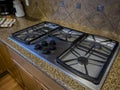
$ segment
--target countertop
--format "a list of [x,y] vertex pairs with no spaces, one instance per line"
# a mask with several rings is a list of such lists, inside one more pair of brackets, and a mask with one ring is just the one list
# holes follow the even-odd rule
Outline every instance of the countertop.
[[[53,79],[60,84],[64,86],[70,90],[88,90],[88,88],[84,87],[76,81],[70,77],[66,75],[62,72],[57,69],[53,66],[42,60],[41,60],[28,52],[14,43],[10,40],[8,38],[9,35],[14,32],[30,26],[31,26],[40,22],[44,20],[34,21],[28,20],[25,18],[17,18],[17,20],[13,27],[9,28],[0,28],[0,41],[1,41],[13,49],[18,53],[25,58],[30,62],[35,65],[40,69],[50,76]],[[103,85],[101,89],[102,90],[120,90],[120,49],[119,52],[111,68]],[[119,43],[120,41],[120,35],[117,35],[113,33],[111,33],[107,31],[101,31],[95,30],[83,29],[84,32],[86,32],[98,35],[101,34],[103,36],[105,36],[113,39],[118,41]],[[82,28],[79,29],[82,31]]]

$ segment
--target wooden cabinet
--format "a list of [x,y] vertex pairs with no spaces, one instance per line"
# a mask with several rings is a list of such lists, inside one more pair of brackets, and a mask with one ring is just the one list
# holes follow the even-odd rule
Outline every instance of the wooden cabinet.
[[3,58],[0,53],[0,74],[4,72],[5,71],[6,71],[5,67],[3,63]]
[[4,60],[7,59],[3,57],[6,57],[6,53],[4,47],[4,46],[0,41],[0,74],[4,72],[5,70],[6,72],[6,68],[4,62]]
[[21,75],[26,89],[27,87],[27,90],[48,90],[43,84],[38,81],[36,80],[38,79],[36,79],[28,72],[22,69],[20,69]]
[[16,60],[12,58],[11,58],[9,63],[8,70],[9,72],[12,76],[18,83],[21,87],[24,87],[24,84],[19,70],[19,66],[17,64]]
[[[11,58],[8,50],[6,45],[1,42],[0,43],[0,69],[1,73],[3,71],[8,71],[15,80],[22,86],[23,86],[22,80],[20,74],[18,70],[18,66],[16,65],[15,60]],[[2,70],[1,71],[1,69],[2,69]]]
[[20,80],[22,80],[20,76],[20,74],[18,70],[17,66],[14,59],[11,58],[8,50],[6,45],[1,42],[0,45],[0,54],[1,52],[0,57],[0,68],[2,66],[3,69],[8,71],[15,80],[22,86],[23,86],[22,81]]

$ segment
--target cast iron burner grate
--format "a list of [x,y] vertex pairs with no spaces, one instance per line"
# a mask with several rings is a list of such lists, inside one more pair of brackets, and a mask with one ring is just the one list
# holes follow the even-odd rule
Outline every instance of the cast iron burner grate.
[[58,25],[53,23],[47,22],[46,21],[38,24],[24,29],[16,32],[12,34],[12,38],[13,37],[19,41],[20,41],[26,44],[30,44],[32,41],[36,40],[41,37],[61,27],[59,26],[61,25]]
[[53,36],[61,40],[67,42],[71,42],[69,43],[77,41],[77,39],[84,37],[82,36],[86,34],[85,33],[83,34],[82,32],[76,31],[72,29],[64,27],[61,27],[63,28],[50,34],[50,36]]
[[97,36],[92,35],[88,35],[86,38],[81,41],[80,41],[75,45],[68,50],[62,54],[57,58],[57,62],[70,71],[79,76],[90,81],[95,84],[99,84],[106,70],[108,65],[109,65],[110,61],[113,56],[113,52],[114,54],[118,45],[118,43],[109,39],[104,38]]

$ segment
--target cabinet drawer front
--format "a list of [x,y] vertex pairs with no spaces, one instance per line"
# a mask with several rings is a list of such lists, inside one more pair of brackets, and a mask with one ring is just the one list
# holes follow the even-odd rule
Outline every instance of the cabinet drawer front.
[[3,61],[3,58],[0,54],[0,74],[4,72],[5,71],[6,71]]
[[38,79],[36,79],[28,72],[24,70],[20,69],[20,71],[24,84],[26,89],[27,88],[29,90],[48,90],[45,86],[38,81],[36,80]]

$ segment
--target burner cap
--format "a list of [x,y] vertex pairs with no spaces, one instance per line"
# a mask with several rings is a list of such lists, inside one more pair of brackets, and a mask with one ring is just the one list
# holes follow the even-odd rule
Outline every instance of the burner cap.
[[83,64],[86,65],[88,64],[88,59],[85,57],[80,57],[79,56],[78,61],[82,66]]
[[98,43],[94,43],[94,46],[92,46],[96,49],[101,49],[101,45]]
[[42,53],[45,54],[50,54],[50,52],[49,48],[43,48]]
[[49,43],[49,45],[56,45],[56,44],[55,40],[51,40]]
[[48,45],[47,41],[42,41],[41,44],[43,46],[48,46]]
[[36,44],[34,48],[36,50],[41,50],[42,48],[43,47],[39,44]]

